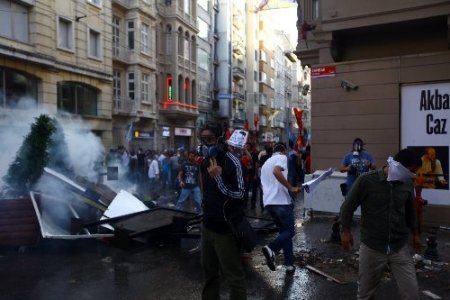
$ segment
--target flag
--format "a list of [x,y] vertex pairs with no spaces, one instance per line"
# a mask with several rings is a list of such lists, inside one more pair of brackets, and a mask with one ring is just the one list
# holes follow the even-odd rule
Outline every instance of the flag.
[[260,11],[268,4],[269,0],[262,0],[258,6],[256,8],[255,12],[258,13]]
[[259,129],[259,116],[260,115],[256,114],[254,116],[254,122],[255,130],[258,131]]
[[130,143],[132,141],[133,137],[133,123],[129,123],[131,124],[128,127],[128,128],[125,138],[127,143]]

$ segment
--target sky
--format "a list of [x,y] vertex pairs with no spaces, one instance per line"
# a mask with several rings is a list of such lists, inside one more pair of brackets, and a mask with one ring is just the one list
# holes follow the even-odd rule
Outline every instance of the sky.
[[291,42],[294,49],[297,43],[297,35],[298,35],[296,26],[297,16],[297,3],[285,0],[269,0],[267,5],[263,8],[266,8],[258,13],[265,14],[270,14],[270,15],[274,22],[274,28],[277,29],[282,30],[290,34]]

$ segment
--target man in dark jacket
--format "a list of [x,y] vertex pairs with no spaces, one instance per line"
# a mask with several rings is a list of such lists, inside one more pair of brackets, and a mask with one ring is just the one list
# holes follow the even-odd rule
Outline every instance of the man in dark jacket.
[[220,299],[220,291],[221,277],[222,275],[230,287],[230,299],[246,299],[246,281],[244,269],[240,257],[240,253],[238,245],[228,226],[226,219],[232,222],[243,217],[242,211],[244,191],[244,181],[242,167],[238,157],[239,147],[221,145],[232,149],[221,149],[217,142],[222,132],[216,127],[208,124],[199,132],[202,143],[202,151],[205,158],[202,163],[201,167],[203,194],[203,220],[201,244],[202,264],[205,281],[202,293],[202,299]]
[[347,250],[353,245],[353,239],[350,228],[354,211],[361,205],[361,225],[359,259],[358,299],[372,299],[384,271],[386,265],[389,265],[398,285],[401,299],[419,299],[417,279],[411,253],[407,244],[411,231],[413,235],[413,241],[416,252],[420,251],[421,243],[417,227],[413,181],[414,174],[421,165],[420,157],[408,149],[404,149],[388,159],[388,166],[360,175],[356,180],[341,207],[340,218],[343,229],[341,236],[342,247]]

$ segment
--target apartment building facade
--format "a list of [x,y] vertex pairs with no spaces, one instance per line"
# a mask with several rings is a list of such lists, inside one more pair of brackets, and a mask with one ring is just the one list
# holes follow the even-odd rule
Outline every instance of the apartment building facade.
[[[384,165],[388,156],[396,153],[400,148],[409,147],[421,151],[430,146],[438,150],[438,157],[444,166],[444,176],[448,182],[449,146],[450,137],[444,125],[449,118],[448,100],[442,102],[443,98],[448,99],[450,91],[450,53],[449,46],[450,2],[441,0],[365,1],[309,0],[299,0],[298,26],[299,36],[296,54],[303,64],[309,64],[312,70],[312,122],[314,169],[322,169],[338,165],[355,137],[363,138],[367,149],[374,155],[378,166]],[[426,210],[430,220],[437,222],[447,219],[450,212],[449,184],[432,189],[424,189],[423,196],[431,203]]]
[[159,104],[159,123],[158,127],[162,140],[160,144],[163,149],[174,149],[182,147],[188,149],[194,146],[197,140],[196,122],[199,112],[197,93],[198,89],[197,68],[197,36],[198,32],[197,15],[197,1],[177,0],[179,1],[158,1],[157,7],[160,18],[159,28],[157,36],[158,65],[157,98]]
[[113,142],[114,147],[123,145],[129,148],[157,149],[160,140],[158,126],[158,104],[156,94],[157,70],[156,41],[158,22],[157,8],[154,1],[138,1],[112,0],[112,7],[111,23],[112,31],[112,47],[113,103],[112,120]]
[[213,1],[203,0],[197,0],[198,12],[198,27],[199,31],[198,36],[198,48],[197,52],[198,62],[198,99],[199,115],[196,122],[197,128],[201,128],[205,123],[214,121],[215,116],[213,113],[213,94],[215,75],[214,70],[214,66],[217,62],[214,56],[215,43],[217,36],[214,31],[215,15],[217,8],[217,0]]
[[[53,114],[58,113],[72,115],[82,118],[102,140],[106,146],[112,145],[111,114],[112,84],[111,67],[112,63],[111,40],[105,37],[112,36],[108,13],[111,9],[109,1],[102,2],[98,0],[76,1],[22,1],[0,0],[0,115],[13,115],[26,108],[34,110],[41,109]],[[0,117],[0,126],[10,126],[10,124],[3,124]]]

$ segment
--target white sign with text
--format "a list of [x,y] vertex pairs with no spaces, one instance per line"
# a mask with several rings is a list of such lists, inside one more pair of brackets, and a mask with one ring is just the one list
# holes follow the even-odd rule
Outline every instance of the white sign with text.
[[423,184],[422,197],[427,200],[430,204],[445,205],[450,205],[449,175],[450,119],[450,83],[434,83],[415,85],[405,85],[401,87],[401,148],[409,147],[422,156],[422,167],[417,174],[423,175]]

